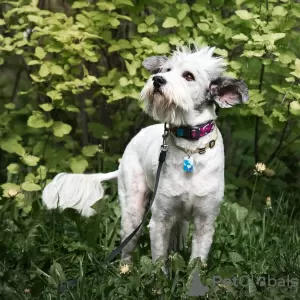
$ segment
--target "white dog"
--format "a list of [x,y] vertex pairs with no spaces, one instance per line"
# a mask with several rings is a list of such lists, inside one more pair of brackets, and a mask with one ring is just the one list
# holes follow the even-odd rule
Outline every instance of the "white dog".
[[[170,58],[162,56],[150,57],[144,61],[143,66],[152,73],[141,93],[141,99],[145,102],[145,112],[154,119],[169,125],[168,148],[167,157],[162,169],[158,189],[151,211],[150,233],[152,258],[154,262],[160,257],[166,257],[170,248],[177,250],[182,247],[187,233],[189,218],[193,220],[194,228],[191,259],[198,257],[205,263],[211,246],[214,232],[214,222],[219,212],[224,192],[224,154],[222,137],[214,122],[216,104],[223,108],[248,101],[248,91],[245,83],[239,80],[221,76],[226,65],[221,57],[213,57],[214,48],[207,47],[200,49],[179,48]],[[164,127],[163,123],[150,126],[140,131],[130,142],[124,152],[118,171],[106,174],[81,175],[77,174],[58,174],[43,192],[43,201],[49,209],[73,207],[87,217],[95,212],[90,206],[103,196],[102,181],[118,177],[118,192],[121,208],[121,238],[126,238],[137,226],[143,218],[146,206],[153,191]],[[122,260],[130,260],[141,232],[140,230],[123,250]]]

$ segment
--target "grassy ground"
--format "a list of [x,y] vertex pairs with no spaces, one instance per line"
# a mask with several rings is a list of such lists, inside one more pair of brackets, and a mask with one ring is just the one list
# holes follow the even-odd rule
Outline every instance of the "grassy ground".
[[[207,267],[203,266],[198,260],[188,264],[191,246],[191,237],[181,254],[171,254],[169,259],[170,271],[169,278],[165,277],[160,269],[161,261],[154,265],[150,261],[149,231],[146,227],[140,241],[140,245],[135,254],[135,262],[128,272],[123,268],[121,273],[118,259],[106,267],[101,264],[104,258],[119,242],[120,213],[118,204],[115,196],[108,197],[97,203],[97,215],[89,219],[80,218],[72,209],[63,213],[45,211],[40,206],[39,201],[35,201],[31,213],[22,215],[14,206],[13,201],[2,200],[0,212],[0,299],[88,299],[198,299],[189,296],[196,291],[190,286],[198,283],[192,280],[195,271],[199,272],[202,283],[209,288],[208,294],[200,299],[300,299],[300,280],[300,253],[299,216],[290,210],[287,199],[281,198],[273,202],[273,209],[249,210],[245,207],[229,201],[231,197],[227,195],[216,225],[216,232]],[[77,277],[80,277],[78,285],[60,294],[57,290],[58,283]],[[111,196],[117,194],[114,186],[108,191]],[[86,272],[97,269],[92,275],[85,277]],[[216,283],[216,275],[223,280]],[[230,284],[236,281],[236,287]]]

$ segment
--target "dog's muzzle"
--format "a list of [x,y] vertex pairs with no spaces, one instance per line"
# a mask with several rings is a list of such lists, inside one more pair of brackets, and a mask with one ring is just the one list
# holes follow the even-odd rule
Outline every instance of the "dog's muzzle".
[[152,78],[154,87],[157,89],[166,84],[168,82],[161,76],[155,76]]

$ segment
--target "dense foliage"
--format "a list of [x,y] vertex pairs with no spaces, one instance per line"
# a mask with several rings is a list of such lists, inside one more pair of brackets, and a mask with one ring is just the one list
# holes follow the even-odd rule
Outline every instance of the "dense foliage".
[[[41,209],[40,190],[57,172],[97,172],[115,169],[127,143],[140,128],[153,122],[142,113],[139,93],[149,74],[140,66],[145,57],[158,54],[167,55],[179,44],[195,43],[217,47],[215,53],[228,59],[228,75],[244,79],[250,90],[249,105],[219,111],[218,125],[224,137],[226,154],[226,204],[237,202],[224,210],[234,210],[239,218],[246,219],[245,224],[230,230],[226,213],[222,215],[217,226],[226,226],[216,239],[211,260],[213,273],[227,261],[230,254],[236,246],[245,259],[262,263],[266,261],[240,247],[246,237],[254,240],[246,246],[257,247],[263,253],[276,242],[286,247],[285,243],[299,245],[299,234],[295,228],[300,207],[299,167],[300,89],[300,42],[299,35],[300,3],[292,0],[227,0],[195,1],[155,0],[150,2],[145,0],[77,1],[18,0],[14,1],[0,1],[0,85],[1,89],[0,114],[0,207],[1,231],[0,250],[4,258],[0,265],[1,293],[17,287],[18,282],[14,276],[19,276],[24,284],[18,288],[46,287],[57,282],[56,267],[67,269],[70,274],[76,274],[75,264],[85,265],[100,260],[104,254],[95,255],[95,251],[106,250],[119,240],[117,232],[119,211],[117,205],[107,201],[101,202],[97,219],[83,220],[72,214],[63,215],[46,213]],[[269,221],[274,225],[284,219],[281,229],[290,234],[285,241],[282,233],[274,234],[275,228],[266,230],[268,218],[264,218],[263,211],[267,196],[280,213]],[[275,271],[269,261],[264,270],[252,269],[249,261],[243,270],[266,272]],[[263,162],[268,167],[254,176],[253,171],[256,162]],[[259,228],[265,233],[273,234],[275,239],[260,236]],[[69,270],[64,260],[64,254],[72,262]],[[42,284],[43,274],[50,276],[49,282]],[[110,206],[111,214],[105,214],[104,205]],[[175,297],[187,289],[182,284]],[[111,186],[110,195],[115,199],[115,187]],[[168,293],[177,289],[175,281]],[[292,246],[282,251],[294,251]],[[101,225],[106,220],[111,226]],[[107,287],[112,292],[112,282]],[[227,241],[228,233],[233,240]],[[96,294],[104,294],[101,289]],[[237,268],[238,262],[231,265]],[[215,261],[219,255],[219,264]]]

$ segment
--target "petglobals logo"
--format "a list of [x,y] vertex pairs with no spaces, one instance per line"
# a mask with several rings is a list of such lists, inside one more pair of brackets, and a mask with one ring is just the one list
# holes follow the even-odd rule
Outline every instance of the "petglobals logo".
[[[245,275],[240,277],[236,276],[229,278],[223,278],[220,276],[213,276],[212,281],[213,286],[221,285],[225,286],[242,287],[249,287],[249,280],[254,283],[258,286],[263,287],[297,287],[299,284],[299,278],[291,278],[288,276],[285,278],[275,278],[269,275],[263,276],[251,276]],[[188,292],[188,296],[204,296],[209,292],[209,288],[202,283],[198,272],[193,273],[193,277],[190,288]]]
[[188,293],[189,296],[205,296],[209,289],[206,285],[205,287],[200,280],[200,278],[199,273],[195,272],[194,274],[193,272],[193,277],[189,292]]
[[288,276],[285,278],[273,278],[273,277],[269,275],[256,277],[254,276],[245,275],[240,277],[235,276],[231,278],[223,278],[220,276],[213,276],[212,280],[213,286],[221,284],[222,285],[229,286],[233,286],[238,287],[236,286],[248,287],[250,279],[253,282],[258,286],[265,287],[263,286],[273,287],[277,286],[278,287],[297,287],[299,283],[299,279],[297,278],[291,278]]

